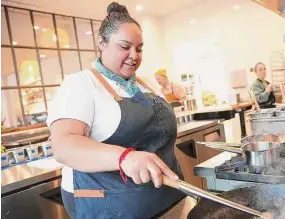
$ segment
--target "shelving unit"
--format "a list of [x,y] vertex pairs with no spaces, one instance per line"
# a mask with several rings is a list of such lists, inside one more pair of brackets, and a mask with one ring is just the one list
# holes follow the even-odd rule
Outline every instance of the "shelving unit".
[[[272,83],[274,83],[283,82],[283,86],[285,86],[285,50],[278,50],[280,51],[275,51],[270,53],[270,64],[272,75]],[[275,92],[277,95],[281,95],[281,91],[279,87],[277,88],[276,88]]]

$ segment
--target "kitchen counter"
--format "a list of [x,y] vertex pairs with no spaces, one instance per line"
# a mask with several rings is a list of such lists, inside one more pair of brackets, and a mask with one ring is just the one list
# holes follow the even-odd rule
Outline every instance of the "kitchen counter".
[[[1,170],[1,176],[2,180],[1,185],[1,194],[5,194],[16,190],[24,188],[31,185],[36,184],[43,181],[55,178],[61,178],[61,169],[63,165],[59,164],[52,156],[51,158],[47,158],[18,165]],[[201,131],[202,130],[219,124],[219,120],[214,120],[212,121],[192,121],[186,124],[178,126],[178,137]]]
[[173,208],[163,215],[164,216],[159,217],[159,219],[187,219],[187,217],[190,211],[195,207],[197,203],[196,199],[193,198],[189,196],[187,196],[187,197],[174,206]]
[[251,107],[253,104],[253,102],[242,102],[244,103],[240,103],[233,105],[231,105],[232,109],[235,110],[244,108],[249,107]]
[[257,185],[261,183],[246,181],[232,180],[217,178],[216,175],[215,171],[215,167],[220,165],[224,163],[226,161],[237,155],[236,153],[224,152],[223,152],[218,155],[194,167],[194,173],[196,176],[205,177],[207,182],[207,190],[220,192],[223,191],[228,191],[239,188]]
[[181,124],[183,125],[178,125],[178,128],[177,137],[179,137],[203,130],[217,125],[220,123],[220,120],[204,120],[202,121],[190,121],[189,123]]
[[61,178],[61,171],[62,165],[57,162],[53,157],[49,157],[51,158],[47,158],[22,164],[7,168],[8,169],[1,170],[1,180],[2,178],[1,187],[1,193],[2,195],[16,190],[21,189],[34,184],[55,178]]

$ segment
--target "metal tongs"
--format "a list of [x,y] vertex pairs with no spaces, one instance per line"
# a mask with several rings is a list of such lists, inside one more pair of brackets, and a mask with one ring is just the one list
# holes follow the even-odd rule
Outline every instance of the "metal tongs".
[[173,180],[165,176],[163,176],[163,184],[179,190],[180,191],[188,195],[194,195],[205,198],[224,205],[233,208],[259,217],[265,219],[272,219],[272,215],[270,213],[266,212],[261,212],[242,205],[228,200],[212,194],[199,188],[180,180],[176,181]]

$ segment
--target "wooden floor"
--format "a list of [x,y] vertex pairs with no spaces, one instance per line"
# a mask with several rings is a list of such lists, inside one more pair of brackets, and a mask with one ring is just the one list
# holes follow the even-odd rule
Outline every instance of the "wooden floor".
[[187,219],[188,214],[192,208],[196,205],[196,200],[190,197],[187,197],[179,203],[172,209],[164,215],[158,219]]

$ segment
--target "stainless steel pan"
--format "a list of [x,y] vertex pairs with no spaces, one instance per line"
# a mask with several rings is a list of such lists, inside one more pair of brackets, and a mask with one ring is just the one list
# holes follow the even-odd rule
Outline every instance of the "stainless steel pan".
[[219,150],[232,152],[235,153],[242,154],[245,160],[247,165],[257,167],[267,167],[274,166],[278,161],[280,157],[280,143],[278,142],[252,142],[242,146],[241,148],[232,147],[207,145],[206,146]]

